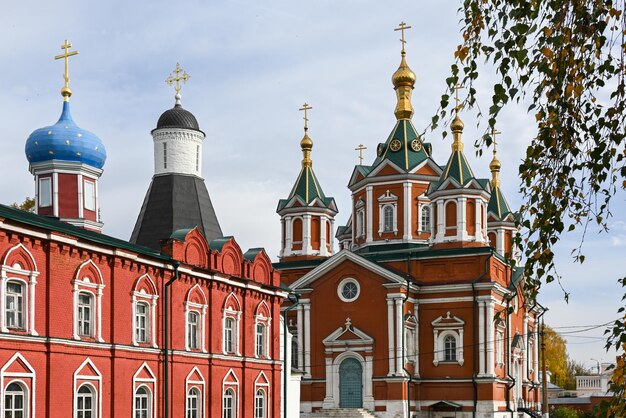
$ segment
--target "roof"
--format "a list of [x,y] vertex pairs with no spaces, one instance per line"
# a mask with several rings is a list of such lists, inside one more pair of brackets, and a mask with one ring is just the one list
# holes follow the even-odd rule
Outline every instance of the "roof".
[[197,226],[200,231],[208,242],[223,236],[222,231],[217,218],[207,189],[203,179],[195,176],[176,174],[168,174],[164,175],[154,176],[149,187],[130,239],[131,242],[156,249],[160,249],[160,241],[171,237],[174,231],[185,229],[191,229]]
[[451,409],[455,410],[463,408],[462,407],[462,405],[455,402],[442,400],[429,406],[429,409],[438,410],[442,410]]
[[252,261],[255,259],[258,254],[265,251],[263,247],[260,247],[256,248],[252,248],[247,251],[242,255],[245,260]]
[[14,208],[0,204],[0,217],[43,229],[60,233],[72,236],[102,245],[123,249],[163,260],[170,260],[170,258],[153,249],[103,234],[78,227],[51,217],[44,216]]
[[[429,147],[425,146],[410,119],[399,119],[388,138],[384,144],[379,144],[378,156],[371,167],[375,167],[380,164],[385,160],[389,160],[402,169],[408,172],[430,157]],[[373,168],[367,167],[369,172]],[[360,168],[365,166],[356,166]],[[367,175],[367,173],[362,174]]]
[[456,150],[458,151],[453,151],[448,161],[440,178],[439,183],[441,183],[448,178],[454,178],[459,184],[463,186],[465,185],[475,178],[472,170],[462,150]]
[[62,114],[59,119],[54,125],[43,127],[32,132],[26,142],[25,151],[28,160],[31,164],[46,161],[57,160],[81,163],[100,169],[104,166],[106,158],[106,152],[103,142],[93,133],[77,126],[70,114],[70,102],[63,102]]
[[508,214],[512,213],[503,193],[500,186],[492,186],[491,196],[488,205],[488,211],[494,214],[499,220],[503,220]]
[[317,199],[322,202],[325,207],[329,207],[335,208],[334,198],[330,197],[326,197],[314,173],[312,166],[304,164],[293,187],[287,199],[280,199],[277,210],[278,211],[286,207],[291,200],[295,197],[299,198],[307,207]]
[[156,129],[167,128],[179,128],[196,130],[201,132],[197,120],[193,114],[177,103],[173,108],[166,111],[159,117],[157,124]]

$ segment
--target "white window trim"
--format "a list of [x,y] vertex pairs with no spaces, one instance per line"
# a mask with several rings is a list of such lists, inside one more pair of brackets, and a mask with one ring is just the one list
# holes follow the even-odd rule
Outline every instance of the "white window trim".
[[[418,233],[431,233],[431,227],[433,215],[433,210],[429,201],[418,196],[417,207],[418,205]],[[429,214],[428,219],[429,221],[427,225],[424,225],[423,219],[424,209],[428,208]]]
[[[229,307],[223,310],[222,325],[222,350],[223,354],[228,355],[235,354],[239,356],[241,355],[240,350],[240,342],[239,344],[240,336],[240,326],[241,312],[240,312]],[[233,343],[233,352],[227,352],[226,349],[225,329],[226,329],[225,325],[227,317],[234,318]]]
[[[150,397],[152,406],[150,412],[150,418],[154,418],[156,416],[157,404],[157,390],[156,379],[155,375],[149,366],[145,361],[138,369],[133,376],[133,407],[132,418],[136,417],[135,416],[135,405],[134,398],[136,390],[140,387],[143,386],[147,387],[151,393]],[[147,378],[143,378],[139,377],[139,376],[143,369],[151,377]]]
[[[184,303],[185,309],[184,308],[185,320],[185,346],[187,351],[200,350],[204,353],[206,353],[205,338],[205,322],[207,307],[207,305],[195,303],[187,301]],[[199,349],[193,348],[190,347],[189,340],[187,333],[189,325],[189,312],[194,312],[198,314],[199,319],[198,326],[198,331],[197,329],[200,344],[199,345]]]
[[[224,400],[224,395],[227,389],[231,389],[235,392],[234,409],[234,418],[239,418],[239,411],[240,387],[239,380],[234,372],[232,368],[227,371],[222,381],[221,402],[221,412],[220,417],[223,417],[224,409],[223,398]],[[227,381],[228,376],[232,376],[234,381]]]
[[141,388],[145,388],[147,391],[148,403],[148,407],[149,417],[152,418],[154,417],[154,411],[152,399],[153,399],[153,391],[147,385],[141,384],[141,385],[134,387],[133,396],[133,407],[132,418],[136,418],[136,401],[137,391]]
[[[156,307],[159,296],[157,295],[145,293],[144,291],[134,291],[131,293],[132,297],[132,345],[137,346],[140,344],[151,344],[153,348],[157,348],[156,333]],[[144,303],[149,305],[149,323],[147,333],[148,331],[148,342],[139,343],[136,338],[136,311],[138,303]]]
[[[90,385],[95,394],[95,402],[93,403],[96,415],[96,418],[102,418],[102,376],[100,372],[93,362],[88,358],[75,370],[73,378],[73,412],[72,416],[76,418],[77,416],[77,400],[78,390],[84,385]],[[87,375],[79,375],[78,372],[83,369],[88,364],[95,372],[97,376]],[[93,384],[94,382],[98,385],[97,386]],[[79,380],[81,384],[78,384]]]
[[[447,312],[446,317],[440,316],[431,323],[433,327],[434,345],[433,350],[434,356],[432,365],[437,366],[442,363],[445,364],[457,364],[461,366],[464,364],[464,328],[465,322],[456,316],[451,316],[450,312]],[[445,347],[444,342],[447,335],[453,336],[456,340],[456,361],[445,361]]]
[[[53,203],[52,177],[38,177],[38,188],[37,203],[38,207],[51,207]],[[45,186],[48,192],[47,196],[50,198],[47,202],[42,202],[41,195],[42,197],[43,183],[49,183]]]
[[[96,182],[94,181],[85,179],[83,183],[84,192],[83,195],[83,205],[84,209],[91,211],[96,211]],[[92,189],[93,194],[92,194],[90,199],[88,199],[88,194],[87,192],[88,184]]]
[[355,238],[360,238],[365,236],[365,209],[363,208],[359,208],[361,209],[357,209],[356,213]]
[[[344,302],[349,303],[356,301],[359,298],[360,294],[360,290],[361,290],[359,282],[354,278],[350,277],[342,279],[337,287],[337,294],[340,300]],[[343,288],[347,283],[351,283],[355,284],[357,289],[357,293],[355,297],[351,299],[349,299],[345,298],[342,293]]]
[[[263,315],[263,313],[258,313],[255,317],[255,337],[254,341],[255,345],[255,351],[254,349],[255,358],[271,358],[270,351],[270,342],[271,318]],[[263,355],[259,355],[256,348],[257,338],[257,325],[263,324],[265,328],[265,332],[263,344],[264,344],[263,351]]]
[[89,260],[85,262],[78,268],[76,277],[72,281],[73,291],[73,312],[74,316],[73,325],[73,338],[77,340],[81,340],[81,337],[78,332],[78,300],[79,292],[86,291],[94,294],[94,328],[92,338],[95,338],[99,342],[104,342],[102,335],[102,297],[105,286],[104,284],[96,283],[92,283],[87,277],[79,278],[84,267],[90,264],[97,270],[98,278],[102,283],[102,279],[100,271],[93,261]]
[[496,365],[499,367],[503,367],[504,365],[505,338],[505,328],[499,326],[496,332],[496,343],[495,341],[496,347]]
[[[378,198],[379,206],[379,236],[382,236],[383,233],[394,233],[396,236],[398,232],[397,221],[397,207],[398,197],[388,190]],[[386,208],[388,208],[389,206],[392,210],[393,216],[392,227],[392,231],[385,231],[385,224],[384,213]]]
[[[261,371],[255,380],[253,401],[253,417],[255,417],[256,409],[256,394],[258,390],[263,390],[265,394],[264,414],[263,418],[269,418],[270,402],[270,387],[269,380],[263,371]],[[261,382],[261,378],[263,378],[265,382]]]
[[[200,412],[199,417],[204,418],[206,415],[206,383],[203,376],[198,367],[194,367],[187,376],[185,380],[186,384],[185,389],[185,416],[187,416],[188,406],[188,394],[191,389],[194,388],[198,389],[200,393],[199,402],[200,408]],[[194,374],[200,375],[200,380],[193,380],[192,378]]]
[[[0,370],[0,398],[3,402],[0,402],[0,416],[4,417],[4,396],[6,387],[13,382],[19,383],[25,390],[25,397],[26,413],[25,418],[32,418],[36,416],[36,374],[34,369],[21,353],[16,352],[4,365]],[[26,367],[27,372],[10,372],[6,371],[17,361],[20,362]],[[29,381],[30,385],[26,382]]]
[[[34,271],[24,270],[17,262],[14,266],[10,266],[3,264],[0,269],[0,328],[2,332],[9,332],[9,328],[6,325],[6,290],[8,281],[22,281],[25,285],[23,295],[23,330],[34,336],[38,335],[35,329],[35,312],[36,294],[35,290],[37,282],[38,271]],[[23,249],[35,264],[30,253],[21,243],[9,250],[4,261],[5,264],[11,252],[19,248]],[[22,277],[29,277],[27,281]]]

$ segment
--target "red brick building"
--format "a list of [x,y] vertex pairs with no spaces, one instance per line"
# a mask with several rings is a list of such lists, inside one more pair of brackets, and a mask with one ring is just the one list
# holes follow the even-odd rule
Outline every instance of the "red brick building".
[[[98,181],[106,156],[103,143],[95,135],[78,127],[71,118],[69,100],[71,93],[66,79],[62,116],[56,124],[36,131],[27,140],[26,153],[37,184],[35,214],[0,205],[0,415],[9,418],[61,417],[89,418],[112,417],[154,418],[159,417],[220,418],[253,417],[264,418],[280,416],[281,363],[279,357],[280,304],[287,293],[280,288],[280,278],[263,249],[257,248],[243,252],[233,237],[223,237],[198,168],[203,136],[194,117],[182,108],[178,93],[175,108],[165,112],[153,133],[155,140],[155,175],[133,237],[147,240],[143,246],[99,233]],[[155,215],[150,198],[175,198],[182,184],[192,184],[184,199],[199,202],[195,212],[162,203]],[[170,169],[159,167],[156,158],[168,146]]]
[[[325,196],[312,168],[311,152],[313,143],[306,130],[301,145],[303,152],[302,169],[289,196],[277,204],[282,228],[281,257],[275,266],[281,273],[283,282],[301,295],[300,305],[288,314],[294,335],[293,361],[305,374],[301,383],[301,411],[324,417],[324,409],[365,409],[379,417],[502,417],[538,407],[540,392],[538,382],[538,307],[527,303],[521,293],[521,269],[512,268],[507,260],[515,255],[511,243],[515,228],[514,218],[500,187],[500,164],[495,155],[490,165],[491,179],[476,178],[464,155],[462,136],[464,126],[458,114],[451,123],[453,142],[449,161],[443,166],[433,161],[432,148],[413,126],[411,96],[416,78],[406,61],[403,48],[400,66],[391,79],[397,94],[396,123],[386,141],[378,144],[376,160],[370,165],[356,165],[348,183],[352,198],[348,224],[337,229],[340,252],[333,254],[331,236],[337,209],[332,198]],[[512,313],[494,323],[495,314],[510,309]]]

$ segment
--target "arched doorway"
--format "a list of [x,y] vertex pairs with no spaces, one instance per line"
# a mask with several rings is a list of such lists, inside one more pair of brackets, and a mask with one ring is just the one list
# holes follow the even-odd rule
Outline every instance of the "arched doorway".
[[357,359],[350,357],[342,361],[339,367],[339,374],[340,408],[361,408],[363,405],[363,384],[362,380],[363,370],[361,363]]

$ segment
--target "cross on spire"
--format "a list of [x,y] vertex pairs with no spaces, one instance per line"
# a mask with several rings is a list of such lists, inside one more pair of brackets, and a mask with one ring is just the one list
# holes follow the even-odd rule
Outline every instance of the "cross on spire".
[[407,25],[406,23],[402,21],[399,25],[399,27],[394,29],[394,31],[401,31],[401,38],[400,40],[402,44],[402,53],[406,52],[405,51],[405,43],[406,45],[405,36],[405,30],[411,29],[412,27]]
[[64,53],[54,57],[55,60],[64,59],[65,63],[65,71],[63,76],[65,81],[64,87],[61,89],[61,93],[65,101],[68,101],[72,93],[69,87],[69,57],[76,55],[80,52],[78,51],[69,51],[70,48],[72,48],[72,44],[65,40],[64,44],[60,46],[64,51]]
[[400,40],[402,44],[402,51],[404,54],[405,50],[405,46],[406,42],[405,37],[405,30],[411,29],[412,27],[407,25],[406,23],[402,21],[399,25],[399,27],[394,29],[394,31],[401,31],[401,38]]
[[456,103],[455,110],[457,114],[462,107],[460,104],[459,91],[459,90],[464,88],[465,87],[457,83],[454,87],[455,93],[455,99]]
[[493,140],[494,150],[493,149],[494,156],[497,152],[497,142],[496,135],[503,133],[499,131],[494,127],[493,126],[491,135]]
[[305,102],[303,105],[303,107],[298,110],[303,111],[304,111],[304,118],[303,116],[304,122],[304,127],[305,131],[308,130],[308,110],[311,110],[312,108],[309,104]]
[[359,165],[362,165],[364,157],[363,156],[363,150],[366,150],[367,148],[368,147],[364,147],[363,144],[359,144],[359,146],[354,150],[359,151],[359,161],[360,159]]
[[[185,70],[181,68],[178,62],[175,69],[165,81],[170,86],[175,83],[175,90],[177,95],[180,94],[181,87],[181,80],[184,85],[190,77]],[[171,74],[175,74],[175,76]]]

